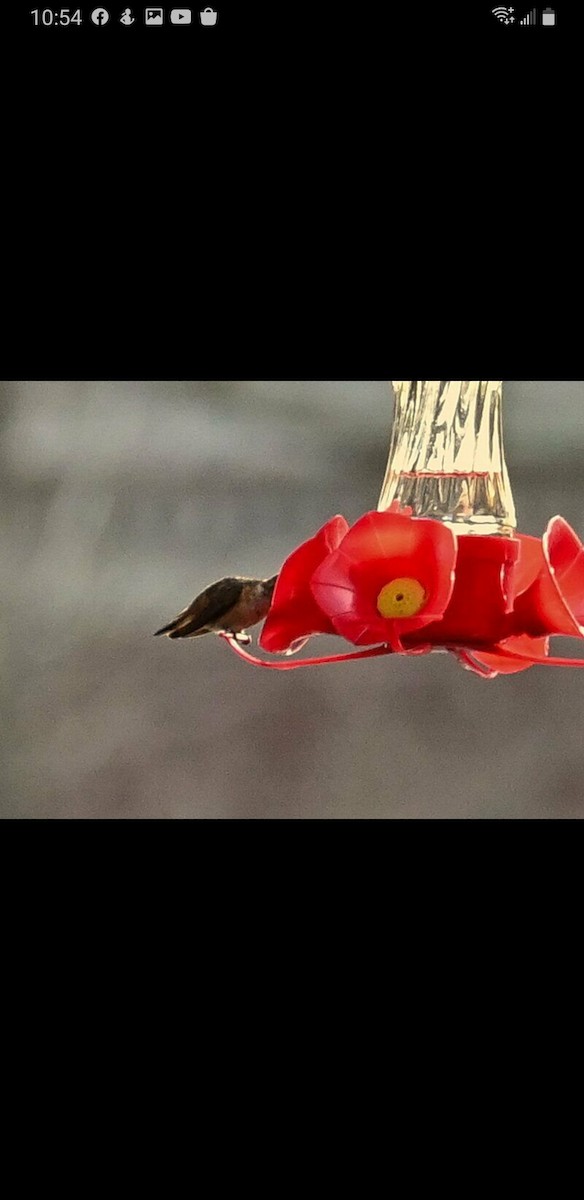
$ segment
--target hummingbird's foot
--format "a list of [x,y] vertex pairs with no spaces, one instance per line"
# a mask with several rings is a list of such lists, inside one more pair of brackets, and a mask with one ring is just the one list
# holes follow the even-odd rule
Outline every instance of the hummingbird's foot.
[[239,644],[244,646],[248,646],[252,644],[252,638],[244,631],[232,632],[234,631],[227,631],[229,637]]

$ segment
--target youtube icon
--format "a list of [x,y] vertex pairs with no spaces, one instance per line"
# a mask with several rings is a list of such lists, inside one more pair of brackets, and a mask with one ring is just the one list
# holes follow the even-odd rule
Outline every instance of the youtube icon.
[[190,9],[172,9],[170,15],[170,20],[171,24],[179,25],[180,24],[186,25],[191,23],[192,15]]

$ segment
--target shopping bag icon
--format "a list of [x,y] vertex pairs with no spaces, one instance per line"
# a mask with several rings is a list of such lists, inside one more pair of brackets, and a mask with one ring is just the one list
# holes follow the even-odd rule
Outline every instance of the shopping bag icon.
[[216,24],[217,20],[217,12],[208,7],[206,9],[200,12],[201,25],[211,26]]

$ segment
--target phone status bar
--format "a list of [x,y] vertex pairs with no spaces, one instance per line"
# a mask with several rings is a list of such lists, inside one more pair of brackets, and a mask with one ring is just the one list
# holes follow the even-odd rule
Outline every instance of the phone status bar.
[[[534,5],[471,5],[450,0],[444,5],[428,4],[421,8],[404,5],[389,9],[361,9],[313,5],[307,14],[305,6],[288,0],[254,0],[251,4],[240,0],[221,0],[215,4],[194,6],[144,6],[99,4],[85,7],[40,7],[28,10],[26,20],[30,28],[108,31],[118,30],[123,37],[129,31],[167,30],[188,29],[212,37],[222,32],[243,33],[251,36],[289,34],[309,45],[318,31],[332,41],[339,34],[362,41],[384,35],[390,42],[402,32],[414,32],[421,42],[434,33],[450,36],[453,31],[490,33],[498,40],[513,37],[513,31],[538,28],[555,31],[554,36],[564,29],[574,32],[582,22],[583,5],[569,6],[558,3]],[[17,19],[20,25],[24,15],[21,11]]]
[[84,26],[92,26],[102,29],[116,24],[126,28],[137,26],[159,28],[167,26],[176,27],[187,27],[197,24],[205,28],[216,28],[219,23],[220,14],[218,9],[210,6],[200,9],[181,7],[166,8],[155,6],[150,6],[139,9],[130,7],[112,9],[101,5],[88,10],[77,8],[38,8],[30,10],[30,16],[33,26],[48,28],[80,28]]

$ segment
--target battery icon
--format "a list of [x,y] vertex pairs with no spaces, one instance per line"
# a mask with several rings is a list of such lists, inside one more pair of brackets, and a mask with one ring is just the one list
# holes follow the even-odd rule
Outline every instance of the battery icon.
[[556,18],[555,15],[555,11],[550,8],[545,8],[542,13],[542,25],[555,25]]

